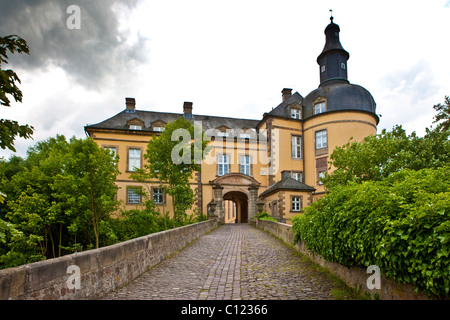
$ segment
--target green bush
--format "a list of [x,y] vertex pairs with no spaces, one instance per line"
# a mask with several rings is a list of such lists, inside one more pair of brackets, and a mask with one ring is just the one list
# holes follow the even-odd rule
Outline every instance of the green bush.
[[278,222],[278,220],[277,220],[271,216],[266,212],[265,211],[263,212],[258,213],[255,217],[260,220],[262,220]]
[[417,288],[423,289],[429,295],[449,295],[450,281],[450,165],[439,169],[401,170],[380,181],[368,181],[361,183],[352,182],[345,186],[335,186],[331,192],[303,210],[305,214],[296,216],[293,220],[293,230],[296,238],[305,241],[308,249],[323,256],[327,260],[338,262],[347,266],[360,266],[379,265],[383,274],[400,282],[412,283]]

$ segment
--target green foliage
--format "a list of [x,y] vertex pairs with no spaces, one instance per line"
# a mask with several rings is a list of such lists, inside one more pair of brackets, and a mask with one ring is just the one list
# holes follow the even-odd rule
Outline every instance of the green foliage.
[[433,106],[433,107],[438,113],[439,114],[435,115],[433,123],[438,123],[437,129],[450,130],[450,98],[449,96],[445,96],[445,100],[444,104],[438,104]]
[[268,214],[270,213],[268,213],[264,211],[265,212],[262,212],[258,213],[255,217],[260,220],[272,221],[276,222],[279,220],[277,220],[271,216]]
[[60,256],[65,253],[71,253],[72,248],[80,247],[87,248],[111,243],[109,222],[111,212],[115,210],[118,204],[114,199],[116,191],[115,178],[117,174],[116,161],[109,152],[101,148],[91,139],[79,139],[73,138],[67,141],[64,136],[58,136],[38,143],[28,150],[28,156],[26,160],[13,156],[8,162],[0,161],[0,177],[3,191],[6,195],[4,203],[0,205],[0,218],[9,224],[8,232],[2,232],[8,241],[0,243],[0,266],[4,267],[37,261],[42,259]]
[[[363,266],[376,265],[380,267],[383,274],[400,282],[411,283],[431,296],[449,295],[450,281],[450,142],[450,131],[442,124],[433,129],[426,129],[425,137],[419,137],[414,133],[408,136],[400,126],[395,126],[391,133],[383,130],[381,134],[366,137],[362,142],[350,142],[345,146],[336,148],[330,157],[334,171],[323,179],[327,192],[325,196],[304,209],[304,213],[293,218],[293,230],[296,238],[304,241],[310,250],[321,255],[328,260],[338,262],[347,266]],[[442,113],[434,121],[444,120],[448,107],[434,108]]]
[[418,170],[424,168],[436,168],[446,164],[450,163],[450,143],[449,139],[450,131],[441,130],[439,129],[431,130],[427,129],[427,133],[423,138],[419,137],[414,133],[408,136],[401,126],[395,126],[391,132],[387,132],[384,129],[381,134],[368,136],[362,142],[350,142],[344,146],[335,149],[330,157],[332,165],[335,169],[332,174],[326,176],[323,180],[326,189],[329,190],[336,186],[340,186],[345,185],[350,182],[375,181],[379,181],[387,177],[392,173],[397,172],[403,169],[409,169]]
[[[11,53],[24,53],[29,54],[29,49],[25,40],[15,35],[9,35],[11,36],[0,37],[0,105],[10,107],[10,102],[8,95],[12,96],[16,102],[22,102],[22,93],[17,84],[21,82],[17,74],[11,69],[2,69],[2,63],[7,64],[8,54],[7,56],[8,51]],[[33,133],[34,127],[27,125],[21,125],[16,121],[12,120],[0,119],[0,146],[3,150],[7,148],[15,152],[14,141],[17,136],[27,139],[30,138]]]
[[195,191],[191,188],[189,180],[195,171],[200,171],[201,167],[200,162],[210,149],[206,147],[208,142],[204,137],[204,132],[194,126],[192,122],[181,117],[174,121],[167,123],[163,132],[158,136],[153,136],[148,145],[147,150],[144,156],[147,162],[142,169],[137,169],[135,173],[130,176],[137,181],[147,181],[152,179],[156,179],[162,182],[160,186],[166,194],[171,196],[174,215],[175,219],[181,221],[186,218],[186,211],[190,209],[195,201]]
[[178,227],[189,224],[202,221],[204,218],[194,215],[185,218],[182,221],[170,218],[161,214],[154,204],[149,200],[147,200],[144,205],[144,209],[140,210],[135,209],[122,212],[120,216],[110,222],[117,241],[124,241],[157,232]]
[[321,254],[325,259],[338,262],[347,266],[359,265],[363,266],[378,265],[386,276],[401,282],[411,283],[431,295],[449,295],[450,279],[450,165],[435,169],[427,169],[416,170],[405,169],[379,181],[350,182],[345,186],[335,186],[326,196],[304,209],[304,214],[296,216],[293,220],[293,229],[297,239],[303,240],[311,251]]

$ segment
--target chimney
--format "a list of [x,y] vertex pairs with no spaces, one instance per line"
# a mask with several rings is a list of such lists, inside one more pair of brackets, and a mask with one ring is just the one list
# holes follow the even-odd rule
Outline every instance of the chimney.
[[281,176],[282,180],[286,178],[292,177],[291,176],[291,171],[287,170],[283,170],[281,173]]
[[281,91],[282,95],[282,102],[286,101],[292,94],[292,89],[288,88],[285,88]]
[[184,102],[183,109],[183,113],[185,118],[188,119],[193,119],[192,111],[193,107],[192,108],[193,103],[191,102]]
[[125,98],[126,102],[126,112],[130,113],[134,113],[135,111],[135,107],[136,103],[135,102],[135,98],[131,98],[127,97]]

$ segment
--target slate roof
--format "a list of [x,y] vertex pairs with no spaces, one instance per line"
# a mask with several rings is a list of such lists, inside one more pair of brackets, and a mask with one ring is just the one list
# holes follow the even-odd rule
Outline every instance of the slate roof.
[[[144,125],[141,131],[152,131],[152,123],[159,120],[167,123],[175,120],[184,114],[177,113],[135,110],[134,112],[127,112],[127,110],[123,110],[123,111],[106,120],[96,124],[86,126],[85,129],[106,129],[127,130],[128,126],[127,122],[134,119],[138,119],[144,122]],[[255,128],[260,121],[261,120],[244,119],[227,117],[223,117],[199,115],[193,114],[193,121],[202,121],[202,129],[204,130],[217,128],[223,126],[233,129],[248,129]]]
[[336,111],[355,110],[370,112],[376,115],[376,104],[370,92],[361,86],[348,83],[348,81],[338,80],[331,80],[322,84],[305,97],[302,103],[304,107],[303,119],[306,119],[314,115],[314,107],[313,103],[316,98],[321,97],[325,97],[327,102],[326,112]]
[[260,194],[259,197],[262,198],[281,190],[292,190],[301,191],[314,192],[316,189],[297,180],[291,177],[284,177],[283,179],[277,182],[271,186],[271,187]]
[[290,110],[289,105],[295,103],[301,104],[303,100],[303,97],[297,92],[293,94],[287,99],[272,110],[269,113],[270,115],[284,117],[291,118]]

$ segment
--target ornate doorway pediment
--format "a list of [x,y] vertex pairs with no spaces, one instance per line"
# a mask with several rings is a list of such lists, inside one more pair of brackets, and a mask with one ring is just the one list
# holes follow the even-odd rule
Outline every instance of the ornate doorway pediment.
[[223,202],[224,200],[223,195],[229,192],[241,192],[247,196],[248,220],[249,222],[256,215],[257,201],[257,195],[260,184],[257,180],[247,175],[239,173],[230,173],[219,177],[209,182],[213,187],[213,203],[216,204],[215,209],[215,215],[224,223],[224,209]]
[[211,181],[210,182],[211,185],[222,186],[228,185],[233,186],[250,186],[255,185],[259,187],[260,183],[258,181],[251,177],[247,175],[240,173],[230,173],[225,175],[217,177],[217,178]]

